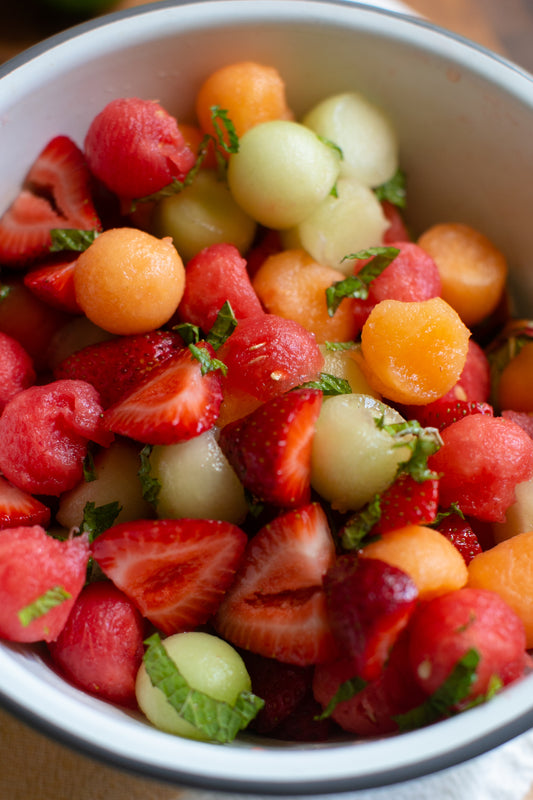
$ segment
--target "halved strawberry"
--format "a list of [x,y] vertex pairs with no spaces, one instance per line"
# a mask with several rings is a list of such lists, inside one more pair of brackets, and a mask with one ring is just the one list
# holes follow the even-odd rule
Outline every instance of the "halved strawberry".
[[[210,371],[203,375],[201,365],[188,348],[183,348],[138,387],[108,409],[104,415],[104,426],[115,433],[149,444],[170,444],[189,439],[212,427],[217,417],[222,399],[221,380],[218,371]],[[199,347],[212,354],[213,350],[207,343],[200,343]]]
[[93,556],[104,572],[135,604],[144,616],[163,632],[169,634],[193,629],[205,623],[216,610],[231,582],[243,555],[247,540],[246,533],[231,523],[213,520],[180,519],[176,520],[143,520],[121,523],[110,528],[93,542]]
[[493,416],[493,407],[489,404],[485,402],[462,400],[458,399],[454,400],[450,400],[447,398],[442,398],[426,405],[415,407],[409,407],[408,414],[409,418],[418,420],[423,427],[432,427],[436,428],[440,431],[462,418],[474,414],[482,414],[486,416]]
[[23,346],[14,338],[0,331],[0,414],[10,399],[23,389],[27,388],[35,382],[36,378],[33,361]]
[[39,525],[46,526],[50,519],[51,513],[49,508],[30,494],[12,485],[4,478],[0,476],[0,529],[31,525]]
[[372,532],[379,534],[413,524],[427,525],[435,520],[438,508],[438,498],[439,482],[437,478],[430,478],[422,482],[417,482],[410,474],[402,473],[382,494],[380,498],[380,505],[381,515]]
[[436,529],[452,542],[464,558],[466,565],[470,562],[474,556],[482,552],[482,548],[480,542],[469,521],[462,517],[458,514],[452,513],[443,518],[436,526]]
[[244,486],[259,499],[283,507],[293,507],[310,501],[311,446],[316,422],[322,403],[322,392],[316,389],[298,389],[266,402],[244,418],[228,424],[221,431],[219,444]]
[[23,186],[17,198],[0,219],[0,263],[14,267],[23,266],[38,257],[48,253],[51,243],[50,231],[55,228],[101,229],[101,223],[94,207],[91,196],[91,176],[82,152],[72,140],[65,136],[57,136],[50,141],[36,159],[27,175]]
[[[40,525],[3,529],[0,533],[0,637],[17,642],[53,641],[60,633],[85,582],[89,551],[88,539],[85,535],[62,541],[50,537]],[[50,594],[54,594],[54,599],[50,599]],[[25,614],[21,619],[20,611]]]
[[144,382],[154,369],[161,367],[177,354],[183,348],[183,341],[177,333],[170,331],[154,331],[144,334],[119,337],[86,346],[70,355],[55,367],[54,372],[55,379],[66,378],[84,380],[90,383],[98,390],[102,407],[107,408],[117,402],[125,395]]
[[284,662],[303,666],[335,658],[336,647],[327,616],[323,577],[333,565],[335,558],[335,547],[324,511],[319,504],[313,503],[279,516],[260,530],[250,541],[234,582],[222,602],[214,619],[215,627],[221,635],[236,646]]
[[77,258],[70,255],[56,260],[52,263],[47,263],[32,270],[25,274],[24,283],[36,296],[53,307],[72,314],[81,314],[82,310],[77,301],[75,291],[73,277]]

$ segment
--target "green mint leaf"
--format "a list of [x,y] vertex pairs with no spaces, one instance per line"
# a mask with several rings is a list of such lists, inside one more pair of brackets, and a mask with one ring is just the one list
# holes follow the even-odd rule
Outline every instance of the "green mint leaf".
[[375,194],[379,201],[385,200],[400,208],[405,208],[406,204],[406,177],[404,172],[399,168],[396,173],[386,182],[375,189]]
[[265,702],[250,692],[241,692],[234,705],[219,701],[191,687],[182,675],[174,662],[167,653],[157,632],[146,640],[147,649],[144,656],[144,664],[152,685],[160,689],[181,718],[191,724],[211,740],[223,743],[232,742],[240,730],[244,729],[263,707]]
[[325,145],[330,148],[338,155],[340,160],[343,160],[344,158],[343,152],[340,146],[335,143],[331,140],[319,134],[316,134],[318,139]]
[[430,470],[427,465],[428,458],[436,452],[442,446],[443,440],[436,428],[423,428],[417,420],[387,424],[383,415],[374,420],[377,427],[388,432],[396,441],[395,447],[408,447],[411,452],[410,458],[398,465],[398,474],[407,473],[416,481],[420,483],[438,477],[436,473]]
[[363,540],[367,537],[381,517],[381,502],[380,495],[377,495],[359,511],[350,517],[341,530],[341,545],[346,550],[352,550],[359,549],[362,545]]
[[345,256],[343,260],[355,260],[372,259],[355,275],[351,275],[335,283],[326,289],[326,301],[329,316],[333,316],[335,312],[344,298],[350,298],[367,299],[370,283],[382,273],[389,264],[395,259],[399,252],[398,248],[378,246]]
[[339,342],[335,342],[325,341],[324,345],[327,351],[333,352],[338,351],[344,351],[353,349],[357,346],[355,341]]
[[461,519],[465,520],[465,515],[457,504],[453,502],[448,509],[439,511],[433,523],[431,523],[431,527],[439,526],[437,525],[448,517],[452,515],[458,515]]
[[145,445],[140,452],[140,467],[137,473],[141,484],[143,498],[156,509],[157,506],[161,485],[160,481],[151,475],[151,466],[150,457],[152,450],[152,445]]
[[453,713],[453,708],[468,696],[472,685],[476,678],[476,672],[480,657],[479,651],[471,648],[456,664],[450,675],[436,691],[425,701],[420,705],[406,713],[395,716],[394,719],[399,727],[400,731],[407,731],[427,725]]
[[64,602],[66,600],[70,599],[72,595],[61,586],[55,586],[44,593],[31,603],[18,611],[18,618],[23,627],[27,627],[31,622],[45,615],[48,611]]
[[[237,153],[239,150],[239,140],[234,126],[228,115],[228,111],[215,105],[210,108],[211,118],[216,135],[215,146],[221,149],[228,153]],[[224,134],[227,134],[228,141],[226,142]]]
[[237,320],[234,314],[233,310],[229,301],[225,301],[218,313],[215,322],[207,335],[206,339],[212,346],[215,351],[223,344],[235,329],[237,325]]
[[98,230],[66,229],[53,229],[50,231],[52,242],[50,248],[50,252],[72,251],[79,252],[84,252],[92,244],[99,234]]
[[357,694],[365,688],[367,684],[362,678],[357,676],[342,683],[337,690],[337,691],[322,713],[315,718],[319,721],[325,719],[331,716],[337,705],[342,702],[352,699]]
[[0,301],[6,299],[11,292],[13,288],[5,284],[0,286]]
[[206,349],[191,343],[188,347],[194,358],[198,360],[201,366],[201,374],[205,375],[209,372],[218,370],[219,368],[224,376],[227,372],[227,368],[225,364],[218,359],[212,357]]
[[116,519],[122,509],[118,501],[114,501],[97,507],[94,501],[90,501],[85,504],[83,515],[83,519],[80,528],[80,533],[88,533],[90,542],[95,540],[99,535],[112,526]]
[[89,449],[82,463],[83,475],[85,482],[91,482],[97,479],[97,474],[95,468],[94,460],[92,452]]
[[349,394],[353,392],[349,383],[346,379],[339,378],[328,373],[320,373],[318,380],[306,382],[299,388],[312,388],[321,390],[325,396],[332,396],[342,394]]
[[176,325],[172,327],[172,330],[178,333],[184,341],[185,345],[196,344],[201,340],[201,335],[199,327],[190,323],[185,322]]

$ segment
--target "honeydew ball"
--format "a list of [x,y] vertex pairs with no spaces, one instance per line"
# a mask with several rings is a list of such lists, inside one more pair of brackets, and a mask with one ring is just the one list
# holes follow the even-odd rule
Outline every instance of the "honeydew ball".
[[187,262],[205,247],[221,243],[232,243],[242,254],[247,251],[252,243],[256,228],[256,222],[238,206],[231,194],[225,181],[221,181],[215,170],[201,170],[190,185],[177,194],[160,200],[154,209],[151,222],[151,232],[160,237],[170,236],[181,257]]
[[153,447],[150,456],[150,468],[151,476],[160,482],[160,490],[158,495],[157,510],[158,516],[164,518],[194,518],[217,519],[239,524],[243,521],[247,513],[247,505],[243,487],[219,446],[212,429],[202,434],[184,442],[171,445],[158,445]]
[[353,273],[353,261],[343,259],[347,256],[368,248],[381,245],[383,240],[383,235],[389,226],[380,203],[371,189],[354,179],[340,178],[336,185],[336,195],[328,195],[296,228],[292,235],[293,239],[319,263],[338,269],[348,275]]
[[330,502],[333,508],[340,511],[357,510],[392,483],[396,475],[400,463],[409,459],[411,450],[405,446],[399,446],[390,434],[377,426],[375,421],[383,416],[386,424],[404,421],[400,414],[374,397],[362,394],[345,394],[329,397],[324,400],[317,422],[312,450],[311,483],[320,496]]
[[296,225],[308,216],[333,189],[339,172],[340,155],[334,148],[322,142],[314,132],[299,123],[283,120],[276,120],[260,124],[250,129],[240,139],[238,152],[231,155],[228,167],[228,181],[231,193],[243,210],[259,223],[272,229],[285,229]]
[[324,357],[324,363],[322,372],[347,381],[349,383],[352,393],[357,394],[369,395],[379,399],[381,397],[378,392],[371,387],[366,378],[363,372],[353,355],[358,349],[357,344],[350,350],[342,349],[330,349],[326,344],[319,344],[319,348]]
[[340,176],[345,177],[353,177],[370,187],[377,187],[392,178],[398,168],[399,163],[397,138],[393,125],[385,113],[368,99],[358,92],[347,92],[327,98],[315,106],[303,119],[303,123],[322,136],[338,145],[342,151],[343,157],[340,168]]
[[[241,657],[233,647],[223,640],[213,635],[201,632],[187,632],[172,635],[161,641],[163,646],[190,687],[199,691],[217,700],[233,705],[242,691],[251,691],[251,680]],[[191,739],[207,740],[206,736],[192,724],[184,720],[168,701],[164,693],[158,688],[153,686],[143,663],[139,669],[136,680],[136,698],[141,710],[153,725],[163,731]]]
[[161,239],[138,229],[125,227],[110,229],[100,234],[87,249],[78,257],[74,271],[74,285],[78,303],[91,322],[108,332],[121,335],[144,333],[159,328],[171,318],[183,294],[185,282],[185,272],[182,260],[169,237]]

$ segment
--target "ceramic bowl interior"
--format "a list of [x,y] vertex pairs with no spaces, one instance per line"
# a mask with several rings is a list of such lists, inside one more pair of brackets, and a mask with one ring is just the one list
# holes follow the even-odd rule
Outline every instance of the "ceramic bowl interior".
[[[11,202],[29,165],[49,138],[63,132],[81,143],[90,120],[111,98],[134,95],[158,100],[180,119],[190,118],[194,95],[202,79],[219,65],[249,58],[276,66],[286,80],[290,105],[300,114],[325,95],[345,90],[359,89],[388,111],[399,135],[402,166],[408,177],[409,197],[408,220],[415,232],[436,221],[460,220],[482,229],[509,257],[518,313],[527,315],[533,304],[531,189],[527,176],[533,174],[533,80],[527,73],[482,49],[421,21],[347,2],[311,0],[205,0],[180,4],[165,2],[103,17],[52,38],[0,68],[0,211]],[[533,724],[533,676],[511,687],[489,703],[420,731],[368,741],[343,741],[322,745],[290,745],[247,738],[225,747],[184,740],[158,732],[136,716],[81,693],[56,676],[36,649],[0,644],[0,696],[5,706],[58,739],[128,769],[187,785],[237,792],[308,794],[375,787],[409,779],[464,761],[521,733]]]

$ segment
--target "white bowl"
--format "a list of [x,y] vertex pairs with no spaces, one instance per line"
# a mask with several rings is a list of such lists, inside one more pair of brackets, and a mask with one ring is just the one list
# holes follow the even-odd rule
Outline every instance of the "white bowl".
[[[235,60],[254,59],[275,65],[286,79],[290,104],[298,113],[333,91],[361,89],[388,111],[400,136],[401,162],[409,181],[409,220],[416,231],[436,221],[461,220],[482,229],[508,255],[520,315],[533,307],[531,193],[529,177],[533,172],[533,79],[520,69],[481,48],[426,23],[352,3],[307,0],[208,0],[178,5],[168,2],[110,15],[62,33],[0,67],[0,211],[11,202],[28,167],[48,139],[61,132],[81,143],[90,120],[113,97],[132,95],[157,99],[180,118],[188,116],[198,84],[213,68]],[[511,686],[489,703],[419,731],[375,740],[314,745],[289,745],[243,738],[229,747],[188,741],[158,732],[136,716],[81,693],[57,677],[33,649],[0,644],[0,695],[5,706],[52,736],[103,759],[138,772],[183,784],[236,792],[308,794],[374,787],[410,779],[456,764],[496,746],[528,729],[533,723],[533,676]]]

